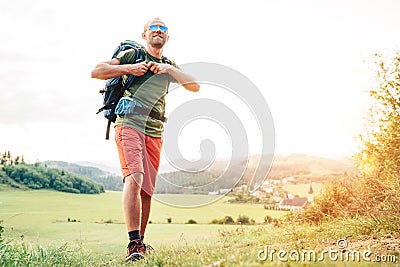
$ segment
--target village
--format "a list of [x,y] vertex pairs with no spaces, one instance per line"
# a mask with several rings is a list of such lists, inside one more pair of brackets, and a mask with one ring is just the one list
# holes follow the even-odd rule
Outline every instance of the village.
[[303,192],[301,193],[307,197],[303,197],[296,194],[289,193],[284,190],[284,185],[291,184],[295,185],[298,181],[292,176],[281,179],[266,179],[254,190],[249,190],[247,184],[242,184],[238,185],[233,189],[223,189],[207,193],[210,195],[225,195],[232,196],[231,200],[227,201],[227,203],[245,203],[264,204],[264,208],[272,210],[293,211],[299,212],[304,210],[305,207],[314,203],[314,195],[313,182],[310,182],[307,192]]

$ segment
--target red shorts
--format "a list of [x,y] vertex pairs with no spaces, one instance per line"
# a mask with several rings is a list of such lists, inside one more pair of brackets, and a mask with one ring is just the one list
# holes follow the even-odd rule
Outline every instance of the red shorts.
[[156,138],[148,136],[133,128],[128,126],[115,126],[115,140],[117,145],[123,178],[123,183],[126,177],[133,173],[143,173],[143,182],[141,188],[141,195],[145,195],[152,196],[154,191],[157,174],[160,160],[160,156],[162,144],[162,138]]

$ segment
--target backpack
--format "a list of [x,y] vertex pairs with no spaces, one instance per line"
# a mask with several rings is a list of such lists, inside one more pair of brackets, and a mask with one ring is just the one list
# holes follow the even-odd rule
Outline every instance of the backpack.
[[[103,97],[103,106],[98,110],[96,114],[103,112],[104,117],[108,120],[107,124],[106,135],[106,140],[109,140],[109,135],[111,124],[115,122],[117,116],[115,113],[115,109],[119,101],[123,96],[125,91],[130,87],[135,80],[136,76],[129,74],[124,84],[122,76],[111,78],[106,81],[103,89],[99,91]],[[139,63],[145,61],[145,47],[138,43],[130,40],[122,41],[115,50],[113,54],[112,59],[116,57],[121,52],[130,49],[135,49],[136,51],[134,61],[134,63]],[[147,112],[146,110],[142,111],[152,117],[158,119],[166,120],[166,118],[152,110]],[[168,64],[173,65],[172,61],[171,61],[165,57],[162,57],[162,62]]]
[[[109,134],[111,123],[115,122],[116,118],[115,109],[118,102],[123,96],[126,89],[128,89],[135,79],[136,77],[133,75],[127,75],[126,81],[124,84],[122,76],[111,78],[106,81],[103,89],[99,91],[103,97],[103,106],[98,110],[96,114],[103,112],[104,117],[108,120],[106,134],[106,140],[110,139],[109,138]],[[130,40],[122,41],[119,46],[115,50],[113,54],[112,59],[116,57],[120,52],[130,49],[136,49],[134,63],[138,63],[144,61],[145,59],[144,47],[138,43]]]

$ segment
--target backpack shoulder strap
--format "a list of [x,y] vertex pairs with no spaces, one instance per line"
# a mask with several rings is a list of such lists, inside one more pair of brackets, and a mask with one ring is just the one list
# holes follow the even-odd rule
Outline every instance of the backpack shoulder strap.
[[[134,49],[135,51],[135,55],[134,62],[132,63],[137,63],[145,61],[145,47],[139,43],[131,40],[124,40],[126,41],[122,41],[115,51],[112,57],[113,58],[117,57],[118,54],[123,51],[130,49]],[[127,75],[127,78],[125,82],[124,87],[129,88],[135,79],[135,75]]]
[[[121,76],[115,77],[107,80],[106,85],[107,86],[115,85],[120,83],[122,89],[118,91],[113,102],[113,103],[106,105],[99,109],[98,113],[106,109],[111,109],[110,113],[113,113],[115,111],[115,107],[118,101],[123,95],[125,91],[131,86],[135,79],[135,75],[128,75],[125,83]],[[130,49],[135,49],[135,54],[134,63],[141,62],[145,60],[145,47],[138,43],[130,40],[122,41],[119,46],[115,50],[113,54],[112,59],[117,57],[120,52]],[[113,121],[112,116],[109,116],[107,125],[106,134],[106,140],[109,140],[109,135],[111,124]]]
[[171,65],[175,65],[175,62],[171,60],[164,56],[162,56],[161,60],[163,61],[161,62]]
[[127,49],[145,50],[145,47],[139,43],[131,40],[125,40],[124,42],[123,40],[115,50],[112,57],[113,58],[117,57],[118,54],[122,51],[129,50]]

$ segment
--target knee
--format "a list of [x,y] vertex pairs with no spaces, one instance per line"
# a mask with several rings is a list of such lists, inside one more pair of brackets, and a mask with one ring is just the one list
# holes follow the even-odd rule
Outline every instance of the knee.
[[124,178],[124,185],[127,186],[134,187],[138,187],[140,188],[142,184],[143,178],[143,174],[141,173],[133,173]]

